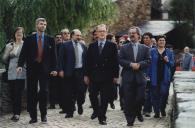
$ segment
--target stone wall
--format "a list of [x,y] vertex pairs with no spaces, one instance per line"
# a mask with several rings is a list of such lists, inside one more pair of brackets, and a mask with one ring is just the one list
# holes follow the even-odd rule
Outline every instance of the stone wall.
[[151,14],[151,0],[117,0],[116,2],[119,8],[119,16],[116,22],[111,26],[110,27],[110,31],[114,33],[120,32],[120,31],[128,29],[130,26],[135,25],[141,24],[144,21],[150,20]]

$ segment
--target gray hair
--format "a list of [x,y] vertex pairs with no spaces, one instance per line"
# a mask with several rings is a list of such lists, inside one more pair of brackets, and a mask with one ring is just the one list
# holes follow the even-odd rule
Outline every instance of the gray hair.
[[46,19],[44,18],[37,18],[36,21],[36,25],[41,21],[46,22]]
[[131,29],[136,29],[137,34],[140,36],[141,39],[142,33],[142,32],[140,28],[136,26],[131,26],[133,27],[130,27],[128,32],[130,32]]

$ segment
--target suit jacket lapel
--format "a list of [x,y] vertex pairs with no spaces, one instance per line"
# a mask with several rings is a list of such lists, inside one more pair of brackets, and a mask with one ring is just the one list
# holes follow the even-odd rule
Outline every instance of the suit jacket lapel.
[[98,41],[95,42],[95,46],[94,50],[95,50],[94,52],[98,58],[99,56],[99,52]]
[[138,44],[138,49],[136,58],[136,62],[138,62],[141,54],[141,46],[142,45]]
[[108,46],[108,42],[106,41],[102,50],[101,54],[99,55],[103,55],[105,53]]
[[132,57],[133,63],[135,61],[134,58],[134,56],[133,47],[131,43],[129,43],[128,50],[128,52],[131,59]]

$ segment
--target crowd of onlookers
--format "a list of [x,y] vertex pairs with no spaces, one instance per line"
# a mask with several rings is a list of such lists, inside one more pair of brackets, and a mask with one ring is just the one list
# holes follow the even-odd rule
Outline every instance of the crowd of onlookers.
[[49,109],[55,109],[58,103],[61,109],[60,114],[65,114],[65,118],[73,118],[76,108],[79,115],[83,114],[83,106],[87,90],[89,93],[89,97],[93,111],[91,119],[98,118],[99,124],[106,125],[106,113],[108,105],[113,109],[115,109],[114,101],[119,97],[121,109],[124,113],[127,121],[127,126],[133,126],[136,118],[141,122],[145,121],[143,116],[150,117],[154,112],[154,118],[166,117],[166,106],[168,98],[170,84],[177,66],[181,67],[181,70],[188,71],[192,70],[194,65],[193,56],[190,52],[190,48],[186,46],[183,53],[179,59],[176,58],[173,50],[166,47],[166,36],[160,35],[155,38],[150,31],[142,34],[140,28],[135,26],[129,28],[128,35],[124,35],[116,39],[114,35],[108,32],[106,25],[101,24],[94,28],[92,35],[92,42],[86,44],[79,29],[74,29],[70,32],[68,28],[63,29],[53,38],[45,34],[47,23],[43,17],[36,20],[36,29],[37,31],[24,38],[24,29],[18,26],[15,31],[13,40],[6,45],[2,59],[7,66],[8,76],[8,82],[12,90],[13,112],[13,116],[10,120],[19,121],[21,110],[21,99],[25,84],[27,80],[27,110],[31,116],[30,124],[37,122],[37,106],[38,102],[41,115],[41,122],[47,122],[47,98],[49,94]]

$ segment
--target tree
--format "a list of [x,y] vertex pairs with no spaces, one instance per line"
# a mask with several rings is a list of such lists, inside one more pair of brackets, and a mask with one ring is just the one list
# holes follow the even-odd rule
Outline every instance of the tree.
[[[177,21],[175,25],[176,27],[177,35],[175,37],[177,38],[177,42],[174,43],[177,43],[177,48],[183,49],[184,46],[191,46],[191,47],[195,46],[195,42],[193,38],[195,30],[195,9],[194,11],[195,5],[195,0],[172,0],[170,4],[171,4],[170,17],[172,19],[176,21]],[[193,31],[194,29],[194,33]]]
[[[62,28],[67,27],[70,29],[77,28],[83,30],[98,23],[111,21],[115,17],[116,7],[113,1],[111,0],[1,0],[0,6],[1,5],[2,16],[0,18],[0,29],[1,27],[6,36],[5,38],[10,38],[15,27],[20,26],[24,27],[26,33],[34,31],[35,25],[35,19],[39,17],[44,17],[46,18],[48,22],[47,33],[52,34],[59,32]],[[0,33],[0,37],[3,37],[4,35]]]

